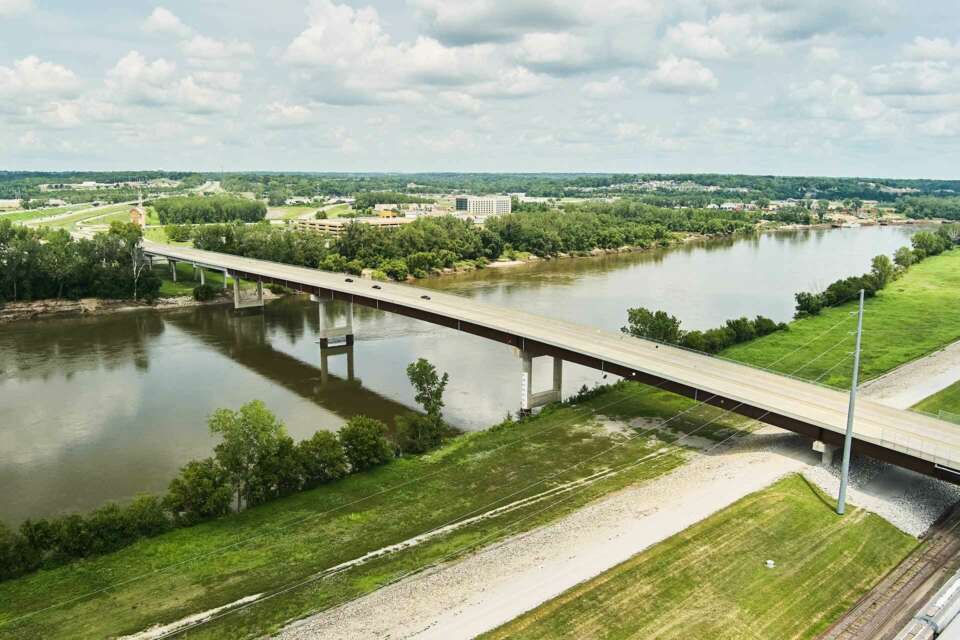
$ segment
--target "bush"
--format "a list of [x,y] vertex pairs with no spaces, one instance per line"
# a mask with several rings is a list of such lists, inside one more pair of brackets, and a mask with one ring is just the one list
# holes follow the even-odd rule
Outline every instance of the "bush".
[[310,487],[339,479],[347,475],[349,468],[349,463],[343,446],[334,433],[326,431],[318,431],[310,438],[302,441],[296,446],[305,486]]
[[185,224],[175,224],[173,225],[167,225],[164,229],[168,238],[173,241],[178,242],[185,242],[190,240],[192,236],[192,226]]
[[384,261],[380,265],[380,270],[384,272],[390,279],[398,281],[406,280],[409,274],[409,269],[406,262],[402,259],[393,259]]
[[424,453],[440,445],[447,429],[443,421],[437,417],[410,412],[396,417],[396,436],[399,447],[402,451],[412,453]]
[[345,426],[340,429],[338,436],[350,466],[352,472],[362,471],[387,462],[393,457],[393,450],[386,436],[387,429],[385,424],[378,420],[364,416],[355,416],[348,421]]
[[183,524],[191,524],[223,515],[229,512],[233,494],[228,475],[212,457],[188,462],[180,471],[180,475],[171,482],[164,500],[164,506],[171,511],[176,522]]
[[209,284],[203,284],[196,286],[193,290],[193,298],[197,301],[208,301],[212,300],[218,296],[219,292],[217,288]]

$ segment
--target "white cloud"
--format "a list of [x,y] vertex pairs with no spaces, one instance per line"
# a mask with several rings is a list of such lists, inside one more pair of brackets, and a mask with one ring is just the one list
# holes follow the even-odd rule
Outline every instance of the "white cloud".
[[588,50],[588,44],[584,38],[570,33],[548,33],[539,32],[525,34],[520,41],[518,59],[525,65],[544,70],[562,73],[585,68],[590,65],[594,58]]
[[824,64],[836,62],[840,59],[840,52],[835,47],[821,46],[812,46],[809,52],[808,56],[811,61]]
[[686,58],[679,58],[675,56],[669,56],[658,63],[656,68],[647,75],[646,84],[655,90],[667,93],[701,93],[717,90],[718,82],[713,72],[698,61]]
[[177,107],[186,112],[196,114],[208,114],[235,110],[241,104],[241,99],[238,95],[217,90],[200,82],[194,76],[189,75],[178,82],[174,96]]
[[252,45],[237,40],[225,41],[202,35],[198,33],[189,39],[181,42],[180,49],[193,65],[200,66],[237,67],[242,65],[248,57],[253,56],[254,52]]
[[883,95],[899,94],[918,95],[944,93],[960,89],[960,73],[946,62],[922,61],[907,61],[871,67],[867,78],[867,87],[871,93]]
[[0,17],[14,16],[23,14],[33,10],[32,0],[0,0]]
[[107,74],[106,85],[110,95],[132,104],[145,105],[155,105],[162,104],[170,100],[171,82],[176,70],[176,64],[160,58],[149,63],[140,52],[134,50],[127,53]]
[[304,105],[294,104],[289,104],[282,102],[273,102],[266,106],[266,121],[270,126],[277,127],[296,127],[309,122],[312,117],[312,113],[310,109]]
[[918,127],[920,131],[926,135],[934,137],[951,137],[960,136],[960,113],[954,112],[937,117],[922,123]]
[[920,60],[955,60],[960,59],[960,40],[952,42],[945,38],[929,38],[918,36],[909,44],[903,47],[904,55],[909,58]]
[[73,71],[59,64],[44,61],[36,56],[30,56],[15,61],[12,67],[0,66],[0,96],[14,101],[27,103],[47,99],[72,95],[80,89],[80,83]]
[[481,0],[467,3],[454,0],[411,0],[410,4],[416,8],[422,20],[427,23],[428,29],[442,41],[458,45],[485,42],[500,42],[512,40],[532,31],[561,30],[573,25],[578,21],[576,4],[565,0],[526,0],[519,2],[496,0]]
[[622,80],[619,76],[615,75],[604,81],[591,81],[584,84],[581,89],[582,93],[590,98],[597,99],[603,99],[621,96],[626,92],[626,88]]
[[172,35],[181,38],[185,38],[190,35],[191,29],[187,26],[174,14],[166,8],[157,6],[143,24],[142,28],[145,32],[153,34]]

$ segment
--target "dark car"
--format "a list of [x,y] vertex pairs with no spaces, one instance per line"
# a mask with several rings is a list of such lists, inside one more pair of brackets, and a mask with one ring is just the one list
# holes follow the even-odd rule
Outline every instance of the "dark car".
[[421,299],[425,300],[429,300],[432,298],[428,295],[420,295]]
[[383,288],[380,285],[376,284],[371,288],[379,290]]
[[345,278],[345,282],[349,283],[353,283],[355,281],[351,278]]

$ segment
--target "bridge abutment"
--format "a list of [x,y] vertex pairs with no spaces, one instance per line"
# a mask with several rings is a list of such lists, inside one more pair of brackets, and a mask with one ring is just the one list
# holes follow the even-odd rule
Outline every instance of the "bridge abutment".
[[534,359],[538,356],[528,351],[520,351],[521,365],[521,402],[520,415],[529,415],[534,408],[541,407],[554,402],[562,401],[562,368],[563,360],[555,356],[543,356],[552,358],[553,362],[552,375],[552,386],[548,389],[537,392],[533,391],[533,379]]

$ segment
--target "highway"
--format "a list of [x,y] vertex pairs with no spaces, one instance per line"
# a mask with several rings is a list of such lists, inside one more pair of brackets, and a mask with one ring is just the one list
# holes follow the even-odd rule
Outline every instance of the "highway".
[[[532,314],[404,284],[387,283],[272,262],[144,241],[145,254],[228,272],[243,279],[277,283],[301,291],[369,306],[464,331],[541,355],[550,355],[630,379],[650,384],[835,445],[841,444],[846,425],[848,398],[846,393],[764,370],[614,332]],[[913,412],[891,408],[866,399],[858,399],[854,431],[854,449],[867,455],[960,484],[960,429],[955,425]]]

